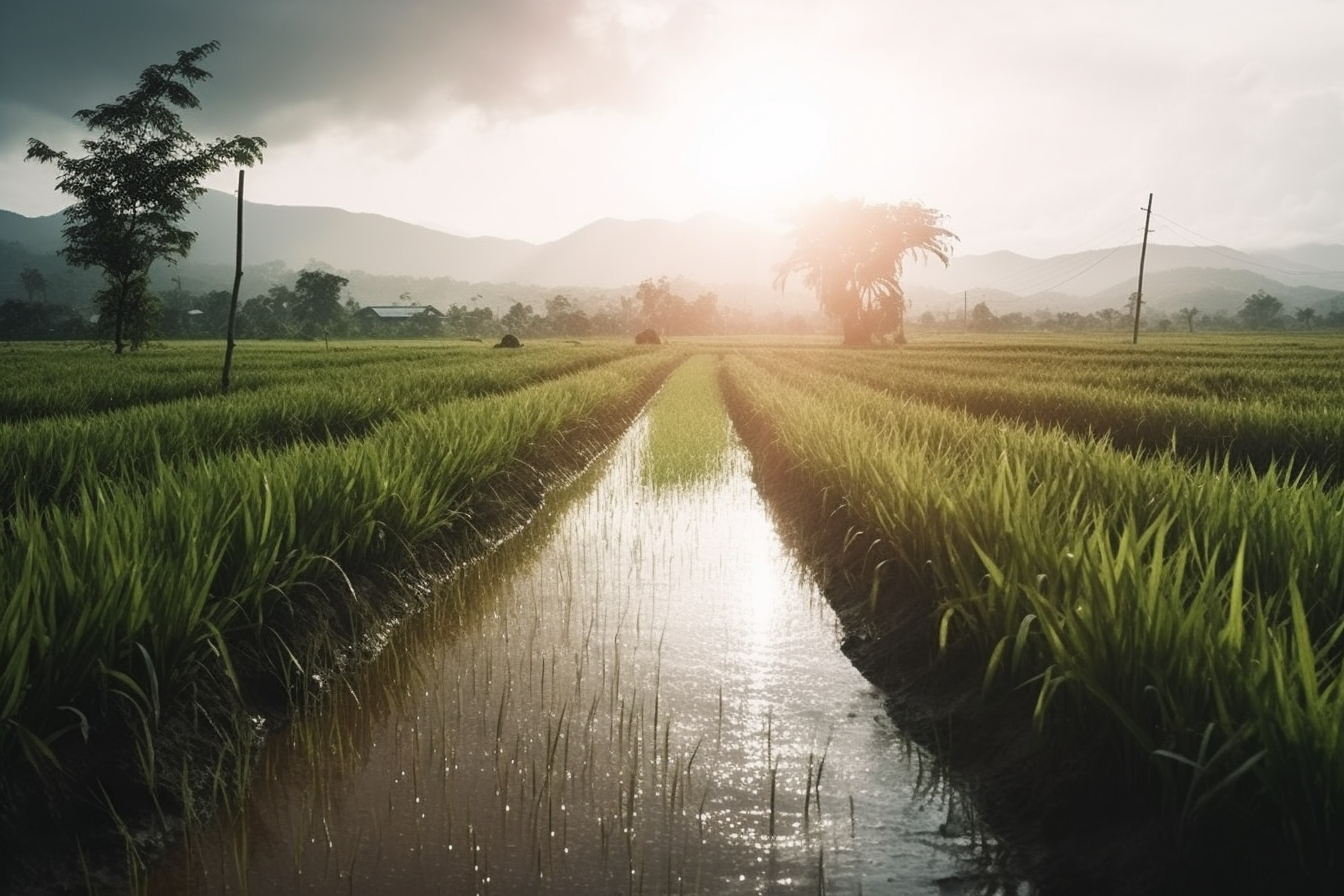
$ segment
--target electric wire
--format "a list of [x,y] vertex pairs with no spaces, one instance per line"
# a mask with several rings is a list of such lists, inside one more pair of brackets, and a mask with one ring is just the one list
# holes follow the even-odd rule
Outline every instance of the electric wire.
[[[1124,249],[1133,248],[1132,244],[1121,243],[1096,259],[1081,257],[1086,253],[1096,251],[1095,246],[1118,231],[1138,229],[1128,222],[1121,222],[1090,241],[1087,247],[1049,258],[976,287],[978,291],[996,290],[1006,293],[994,297],[995,305],[1012,306],[1057,289],[1082,276]],[[1332,270],[1304,264],[1293,270],[1260,261],[1227,248],[1215,240],[1165,215],[1153,211],[1152,217],[1161,220],[1173,228],[1170,232],[1175,239],[1187,245],[1241,266],[1296,277],[1327,277],[1344,275],[1344,271]],[[1059,276],[1047,286],[1038,285]]]
[[1132,244],[1121,242],[1099,257],[1091,258],[1090,253],[1100,251],[1097,247],[1114,238],[1117,234],[1142,228],[1127,220],[1118,222],[1086,242],[1082,247],[1004,275],[977,287],[979,291],[997,289],[1010,294],[994,296],[995,305],[1011,306],[1050,292],[1084,275],[1122,250],[1133,248]]
[[1197,244],[1182,234],[1176,234],[1191,246],[1208,252],[1216,256],[1243,264],[1286,275],[1307,277],[1344,275],[1344,271],[1323,269],[1310,265],[1302,265],[1311,270],[1290,270],[1259,262],[1243,255],[1234,255],[1220,250],[1224,248],[1220,242],[1196,231],[1164,215],[1154,212],[1154,216],[1201,240],[1206,241],[1207,245]]

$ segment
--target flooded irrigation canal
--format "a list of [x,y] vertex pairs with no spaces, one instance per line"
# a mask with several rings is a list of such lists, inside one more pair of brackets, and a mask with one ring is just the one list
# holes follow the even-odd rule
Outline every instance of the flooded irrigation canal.
[[149,889],[156,893],[606,894],[643,893],[940,893],[962,868],[967,842],[939,834],[949,812],[943,795],[920,781],[921,762],[888,720],[879,697],[839,651],[840,630],[825,600],[784,549],[749,476],[749,458],[735,445],[715,476],[690,486],[660,486],[641,473],[649,421],[642,417],[608,455],[497,553],[443,584],[435,607],[403,624],[351,693],[268,743],[247,805],[228,823],[200,833],[158,869]]

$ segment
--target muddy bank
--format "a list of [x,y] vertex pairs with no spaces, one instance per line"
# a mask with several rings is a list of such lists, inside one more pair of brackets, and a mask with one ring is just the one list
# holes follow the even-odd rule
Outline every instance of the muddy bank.
[[[552,488],[576,476],[627,428],[677,360],[669,357],[666,368],[627,400],[577,424],[563,439],[540,444],[480,488],[460,522],[420,552],[410,569],[333,569],[330,575],[291,592],[275,607],[263,630],[246,632],[228,640],[228,653],[182,686],[155,696],[156,716],[146,720],[115,700],[89,715],[92,736],[85,741],[76,730],[55,743],[61,773],[41,779],[13,768],[0,773],[0,894],[118,893],[139,879],[143,871],[188,824],[235,800],[265,737],[308,704],[324,700],[334,684],[381,648],[391,627],[421,607],[428,594],[425,580],[487,551],[529,519]],[[152,750],[146,751],[140,731],[152,730]]]
[[1335,892],[1329,882],[1295,872],[1291,848],[1277,829],[1256,827],[1254,805],[1234,819],[1202,819],[1198,827],[1180,828],[1178,808],[1163,803],[1154,769],[1126,767],[1108,737],[1102,713],[1096,711],[1091,725],[1086,707],[1052,715],[1042,731],[1032,724],[1039,683],[998,681],[987,692],[982,684],[987,657],[954,641],[944,650],[938,647],[939,590],[931,577],[900,563],[891,547],[865,531],[866,520],[846,499],[807,477],[776,445],[770,425],[746,409],[725,380],[725,390],[737,430],[753,455],[756,483],[778,519],[781,532],[819,578],[847,633],[845,651],[862,673],[886,694],[888,710],[898,726],[946,764],[950,773],[973,798],[980,817],[1002,843],[1001,865],[1014,876],[1031,881],[1041,894],[1100,894],[1104,896],[1191,893]]

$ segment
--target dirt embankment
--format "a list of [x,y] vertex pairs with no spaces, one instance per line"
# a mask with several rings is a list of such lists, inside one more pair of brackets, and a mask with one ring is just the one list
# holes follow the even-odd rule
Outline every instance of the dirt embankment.
[[865,531],[865,522],[843,495],[828,493],[780,450],[769,424],[744,406],[728,383],[725,389],[733,422],[753,457],[755,477],[786,541],[816,576],[847,633],[844,648],[856,667],[886,695],[889,713],[900,728],[944,764],[946,772],[972,799],[979,817],[1002,846],[996,861],[1007,877],[1029,882],[1043,896],[1154,896],[1198,894],[1335,893],[1324,884],[1288,872],[1288,849],[1277,832],[1209,821],[1195,831],[1180,831],[1173,808],[1162,804],[1151,770],[1128,768],[1101,725],[1089,725],[1086,716],[1053,719],[1040,731],[1032,722],[1038,689],[1035,683],[982,685],[988,657],[963,645],[938,646],[938,593],[931,578],[898,562],[889,545]]

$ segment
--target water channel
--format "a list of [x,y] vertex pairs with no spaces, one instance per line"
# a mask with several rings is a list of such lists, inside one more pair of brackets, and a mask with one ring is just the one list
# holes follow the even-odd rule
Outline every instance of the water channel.
[[268,742],[247,804],[236,816],[196,835],[155,873],[152,893],[608,894],[941,893],[955,889],[970,844],[939,832],[948,818],[947,797],[926,781],[920,756],[893,727],[878,696],[838,649],[842,634],[825,600],[784,548],[750,478],[750,459],[735,444],[715,476],[687,487],[653,484],[641,470],[648,420],[642,417],[607,455],[495,554],[442,583],[432,608],[398,627],[386,648],[355,684],[324,710]]

